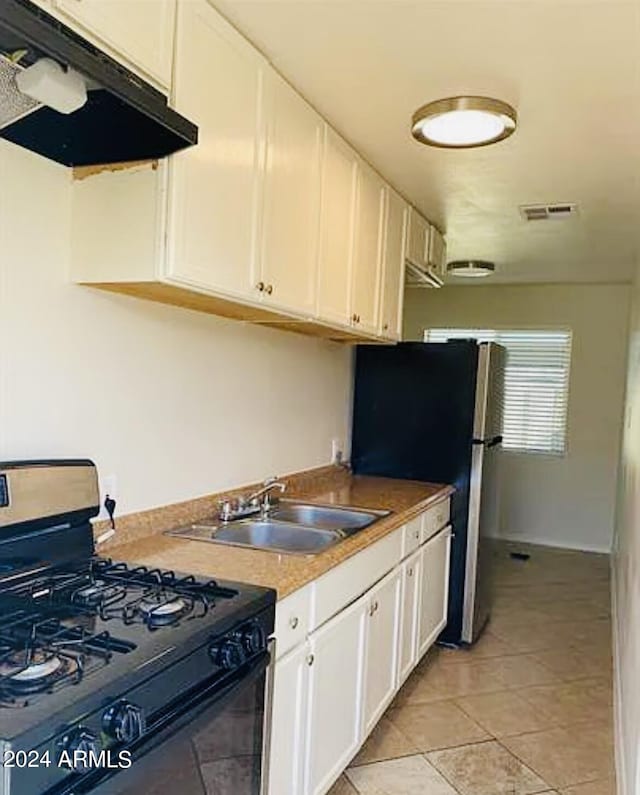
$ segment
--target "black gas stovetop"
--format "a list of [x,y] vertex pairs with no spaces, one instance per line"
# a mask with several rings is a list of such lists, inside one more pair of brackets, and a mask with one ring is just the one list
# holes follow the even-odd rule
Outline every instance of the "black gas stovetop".
[[[182,694],[191,698],[238,676],[255,660],[267,654],[267,639],[273,630],[275,594],[269,589],[205,579],[179,573],[116,562],[93,555],[93,542],[85,537],[92,529],[81,509],[70,512],[77,520],[63,524],[51,535],[51,521],[23,524],[13,557],[6,552],[16,536],[7,535],[0,501],[0,753],[33,749],[56,760],[64,749],[100,750],[136,746]],[[30,792],[44,792],[61,785],[66,774],[78,776],[85,771],[56,765],[32,774]],[[72,462],[81,478],[95,477],[93,466],[86,462]],[[79,531],[84,539],[82,555],[74,553]],[[0,464],[0,479],[9,466]],[[20,475],[13,473],[17,493]],[[29,541],[25,552],[25,532]]]

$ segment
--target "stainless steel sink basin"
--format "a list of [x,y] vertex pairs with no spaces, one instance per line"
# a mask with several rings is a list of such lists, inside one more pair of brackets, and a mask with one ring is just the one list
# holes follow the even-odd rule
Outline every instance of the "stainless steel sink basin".
[[384,516],[388,515],[389,511],[376,511],[353,508],[302,503],[291,501],[281,501],[271,509],[266,519],[259,516],[226,522],[222,522],[215,518],[175,530],[168,531],[168,534],[215,543],[254,548],[282,553],[306,555],[315,555],[369,526]]
[[327,530],[339,530],[349,535],[356,531],[367,527],[380,518],[384,513],[348,508],[281,501],[270,513],[271,517],[276,520],[294,523]]
[[287,553],[310,555],[318,553],[341,540],[343,536],[337,531],[313,528],[292,523],[273,520],[247,519],[221,524],[197,524],[171,533],[191,538],[232,545],[264,549]]

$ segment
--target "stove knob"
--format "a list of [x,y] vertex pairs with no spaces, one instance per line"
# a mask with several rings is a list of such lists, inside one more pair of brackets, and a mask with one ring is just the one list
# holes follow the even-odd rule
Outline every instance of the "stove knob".
[[126,701],[121,701],[107,709],[103,715],[103,729],[106,734],[117,741],[124,743],[130,743],[141,737],[145,730],[145,721],[143,711],[138,707]]
[[62,754],[60,758],[60,764],[81,773],[91,769],[91,765],[90,756],[97,758],[100,752],[100,747],[96,735],[87,729],[79,726],[63,738],[60,744]]
[[215,663],[225,670],[232,670],[241,666],[246,661],[246,655],[243,646],[239,641],[232,639],[224,639],[221,643],[213,645],[209,651]]
[[267,645],[264,631],[259,623],[255,623],[242,630],[242,643],[246,651],[250,656],[261,652],[265,650]]

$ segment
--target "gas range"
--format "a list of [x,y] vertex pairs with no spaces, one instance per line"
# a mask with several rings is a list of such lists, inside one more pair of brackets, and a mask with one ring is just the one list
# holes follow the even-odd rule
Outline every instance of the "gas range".
[[[241,697],[242,681],[252,682],[260,671],[263,691],[269,659],[266,642],[273,629],[275,594],[268,589],[198,578],[190,575],[116,562],[94,555],[89,518],[98,512],[96,468],[88,461],[0,463],[0,749],[3,765],[0,795],[98,792],[102,785],[109,792],[128,792],[124,778],[139,768],[149,775],[146,759],[156,747],[183,733],[205,704],[220,723],[219,709],[231,692]],[[254,751],[263,737],[255,707],[264,706],[264,694],[250,692]],[[252,763],[253,781],[246,794],[260,793],[257,750]],[[17,503],[22,493],[31,495],[29,507]],[[234,784],[233,795],[245,793]],[[193,737],[179,740],[193,746]],[[215,760],[207,759],[209,774]]]

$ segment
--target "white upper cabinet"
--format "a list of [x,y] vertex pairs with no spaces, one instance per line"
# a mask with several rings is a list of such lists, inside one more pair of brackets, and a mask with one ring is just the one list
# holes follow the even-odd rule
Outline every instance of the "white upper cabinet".
[[91,37],[106,45],[112,55],[119,60],[125,60],[145,73],[163,87],[168,88],[171,84],[174,25],[176,5],[175,0],[91,0],[54,0],[53,6],[62,18],[79,31],[89,33]]
[[371,591],[367,616],[367,627],[364,690],[364,731],[367,735],[377,722],[395,694],[397,683],[398,647],[402,574],[401,569],[397,566],[386,578]]
[[351,290],[356,196],[356,183],[358,159],[354,151],[329,127],[325,125],[324,149],[322,175],[322,201],[320,225],[320,245],[318,269],[317,312],[320,319],[346,325],[350,323]]
[[320,206],[321,161],[324,123],[320,116],[276,73],[269,69],[266,83],[267,105],[267,129],[262,240],[262,276],[264,301],[272,306],[293,311],[310,317],[315,314],[315,298]]
[[360,161],[358,166],[357,183],[357,203],[354,254],[354,263],[352,281],[352,322],[358,329],[376,335],[378,325],[381,255],[383,227],[385,207],[385,182],[365,163]]
[[446,244],[443,236],[436,227],[432,226],[430,228],[428,263],[440,276],[445,275],[446,269]]
[[409,208],[406,257],[412,264],[423,267],[427,265],[429,249],[429,224],[423,217],[418,214],[414,208]]
[[390,340],[400,340],[402,332],[402,314],[404,290],[405,254],[405,237],[407,206],[403,199],[393,190],[387,189],[386,218],[382,264],[380,335]]
[[263,149],[262,106],[263,61],[256,51],[203,0],[191,0],[178,5],[176,60],[173,99],[176,108],[199,126],[199,144],[169,158],[169,196],[167,250],[167,275],[180,282],[234,296],[260,299],[255,285],[258,280],[257,237]]

